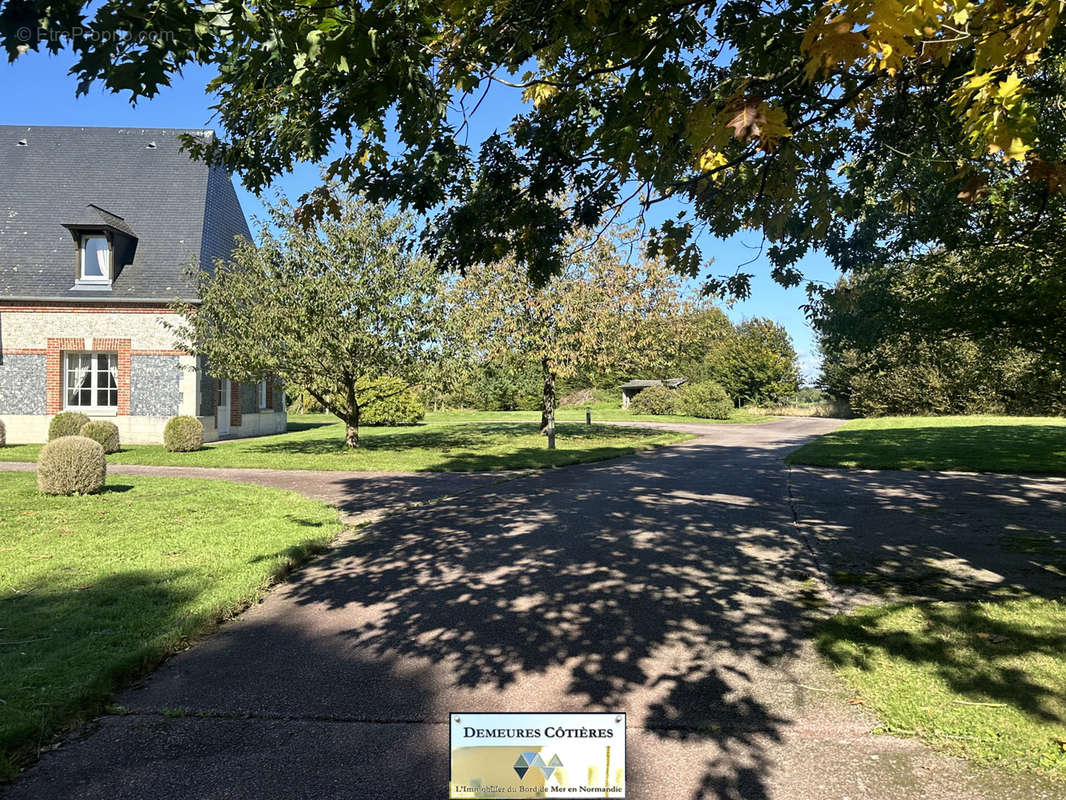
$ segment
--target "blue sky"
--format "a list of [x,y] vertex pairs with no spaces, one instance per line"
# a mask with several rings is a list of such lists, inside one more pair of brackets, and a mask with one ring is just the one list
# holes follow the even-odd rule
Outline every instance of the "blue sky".
[[[13,64],[0,63],[0,124],[43,124],[195,128],[220,128],[210,108],[213,99],[203,91],[211,73],[197,69],[188,70],[155,98],[131,107],[125,95],[113,95],[96,88],[86,97],[74,98],[75,80],[66,73],[73,60],[66,53],[58,56],[30,53]],[[772,282],[765,257],[743,268],[754,275],[752,297],[725,310],[734,319],[764,315],[783,324],[791,334],[806,377],[811,380],[817,372],[812,333],[800,308],[807,298],[803,288],[785,289]],[[754,257],[761,238],[757,231],[723,240],[706,239],[700,243],[706,257],[714,257],[713,271],[727,273]],[[495,86],[471,124],[470,144],[497,128],[504,128],[514,111],[516,100]],[[317,166],[308,164],[279,179],[273,187],[293,197],[316,185],[319,173]],[[825,256],[808,256],[800,265],[807,279],[833,282],[838,275]],[[255,215],[262,209],[258,199],[238,184],[237,188],[246,214]]]

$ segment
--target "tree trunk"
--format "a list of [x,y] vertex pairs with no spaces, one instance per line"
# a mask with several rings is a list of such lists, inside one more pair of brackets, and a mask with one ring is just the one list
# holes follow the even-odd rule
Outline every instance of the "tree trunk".
[[556,376],[549,359],[542,359],[543,390],[542,395],[542,415],[540,429],[541,434],[547,435],[549,431],[554,435],[556,398]]
[[360,447],[358,424],[353,424],[350,422],[346,422],[345,431],[345,442],[347,447],[354,449]]
[[359,434],[360,410],[355,385],[355,377],[346,379],[346,396],[348,407],[348,414],[345,418],[346,428],[346,434],[345,441],[348,448],[354,449],[360,447]]

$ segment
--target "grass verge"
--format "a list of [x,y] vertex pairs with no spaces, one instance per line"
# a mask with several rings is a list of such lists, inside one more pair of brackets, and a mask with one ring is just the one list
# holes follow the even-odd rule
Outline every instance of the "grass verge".
[[1013,770],[1030,770],[1066,781],[1066,619],[1066,603],[1060,600],[1028,598],[1001,602],[904,604],[869,607],[848,615],[838,615],[823,624],[816,645],[843,679],[879,717],[887,733],[917,736],[942,749],[988,764]]
[[64,728],[99,712],[112,692],[260,597],[271,582],[314,552],[320,550],[342,529],[336,512],[320,503],[283,491],[216,481],[113,476],[103,494],[80,497],[49,497],[38,494],[33,473],[0,473],[0,698],[0,774],[10,777],[19,763]]
[[[761,411],[737,410],[728,420],[718,420],[680,415],[648,415],[632,414],[613,403],[595,403],[589,406],[593,422],[662,422],[696,424],[748,424],[772,421],[776,416]],[[507,422],[540,421],[540,411],[488,411],[457,410],[427,413],[427,422]],[[584,422],[586,418],[586,406],[562,406],[556,410],[556,421],[569,422]]]
[[956,416],[952,417],[892,417],[852,420],[840,428],[796,450],[787,459],[789,463],[830,467],[850,467],[882,469],[953,470],[966,471],[1066,475],[1066,419],[1057,417]]
[[[692,438],[686,434],[658,430],[564,423],[557,426],[557,450],[548,450],[535,422],[500,424],[500,420],[486,422],[481,416],[471,420],[441,422],[435,418],[418,426],[362,428],[360,449],[348,450],[344,445],[344,426],[329,415],[294,415],[285,434],[211,443],[193,453],[169,453],[161,446],[124,446],[121,451],[108,456],[109,463],[178,466],[398,472],[419,471],[484,471],[557,466],[602,460]],[[16,445],[0,449],[0,461],[36,461],[41,445]]]

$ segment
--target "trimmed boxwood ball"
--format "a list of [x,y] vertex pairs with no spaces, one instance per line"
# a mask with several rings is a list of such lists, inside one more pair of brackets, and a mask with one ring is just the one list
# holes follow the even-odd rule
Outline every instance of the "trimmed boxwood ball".
[[167,423],[164,430],[164,448],[170,452],[192,452],[200,449],[203,444],[203,425],[198,419],[188,416],[177,416],[170,419]]
[[733,403],[724,388],[714,381],[708,381],[683,385],[678,392],[677,405],[680,413],[684,415],[703,418],[723,420],[728,419],[733,411]]
[[81,428],[79,435],[97,441],[103,448],[106,455],[119,451],[120,444],[119,429],[115,424],[108,421],[91,421]]
[[629,411],[634,414],[649,415],[667,415],[677,413],[677,391],[661,385],[653,385],[642,390],[634,396],[629,405]]
[[39,492],[51,495],[80,495],[96,493],[104,487],[106,476],[106,460],[103,447],[97,441],[81,436],[64,436],[45,444],[39,455],[37,465],[37,481]]
[[51,421],[49,427],[48,440],[51,441],[62,437],[75,436],[79,435],[81,428],[90,422],[89,418],[83,413],[71,411],[65,411],[56,415]]

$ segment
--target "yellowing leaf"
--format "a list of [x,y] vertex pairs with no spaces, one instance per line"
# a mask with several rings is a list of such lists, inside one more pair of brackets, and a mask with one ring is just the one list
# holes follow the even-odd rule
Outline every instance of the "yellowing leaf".
[[719,168],[728,163],[728,159],[720,152],[710,149],[703,152],[699,157],[697,161],[697,167],[702,172],[708,172]]
[[525,89],[522,99],[533,102],[534,107],[539,108],[551,99],[558,92],[558,87],[550,84],[541,83],[537,83]]

